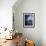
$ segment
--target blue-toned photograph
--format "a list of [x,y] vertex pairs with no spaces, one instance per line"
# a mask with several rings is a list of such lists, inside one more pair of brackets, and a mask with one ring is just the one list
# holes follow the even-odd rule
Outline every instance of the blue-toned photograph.
[[29,15],[25,15],[25,25],[32,25],[33,24],[32,21],[32,14],[31,16]]

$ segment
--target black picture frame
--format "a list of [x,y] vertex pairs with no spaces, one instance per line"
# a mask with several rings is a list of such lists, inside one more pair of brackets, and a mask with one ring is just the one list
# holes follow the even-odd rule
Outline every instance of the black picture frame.
[[28,28],[34,28],[35,26],[35,13],[23,13],[23,27]]

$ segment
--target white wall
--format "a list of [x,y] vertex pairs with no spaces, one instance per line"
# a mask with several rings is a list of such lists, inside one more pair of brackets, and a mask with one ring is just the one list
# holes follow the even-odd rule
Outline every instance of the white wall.
[[42,42],[42,46],[46,46],[46,0],[42,0],[41,3],[41,12],[40,21],[41,25],[40,23],[41,27],[41,36],[42,40],[41,38]]
[[0,0],[0,27],[6,27],[10,29],[12,28],[12,8],[13,4],[17,1],[15,0]]
[[[41,1],[39,0],[23,0],[23,2],[21,2],[16,8],[15,6],[17,5],[14,5],[13,9],[15,22],[14,21],[15,25],[15,29],[19,31],[17,32],[22,32],[24,37],[25,38],[30,39],[35,41],[36,46],[41,46],[41,35],[40,31],[41,33],[40,28],[40,21],[41,9],[41,3],[40,5]],[[35,28],[24,28],[23,25],[23,13],[27,13],[25,12],[30,13],[35,13]],[[19,0],[18,1],[19,3]]]

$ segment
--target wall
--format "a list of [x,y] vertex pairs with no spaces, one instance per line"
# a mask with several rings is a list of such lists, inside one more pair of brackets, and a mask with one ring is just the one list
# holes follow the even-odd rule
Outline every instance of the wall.
[[[13,8],[14,20],[15,20],[14,25],[15,23],[15,30],[18,30],[18,32],[22,32],[23,34],[23,36],[26,40],[26,38],[29,39],[33,40],[35,42],[36,46],[41,46],[41,35],[40,31],[41,33],[40,28],[40,21],[41,9],[41,3],[40,5],[41,1],[39,0],[23,0],[20,4],[16,5],[18,4],[14,5]],[[23,13],[27,13],[25,12],[30,13],[35,13],[35,28],[24,28],[23,25]],[[19,0],[18,1],[19,3]],[[17,8],[16,6],[17,5]]]
[[12,8],[13,4],[17,1],[15,0],[0,0],[0,27],[6,27],[10,29],[12,29]]
[[46,46],[46,0],[42,0],[41,3],[41,11],[40,20],[41,30],[41,34],[42,46]]

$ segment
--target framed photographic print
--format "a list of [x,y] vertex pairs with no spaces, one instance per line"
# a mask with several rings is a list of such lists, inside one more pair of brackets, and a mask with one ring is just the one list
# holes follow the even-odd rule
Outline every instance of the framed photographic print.
[[31,27],[29,28],[34,28],[35,26],[35,13],[23,13],[23,26],[28,28]]

